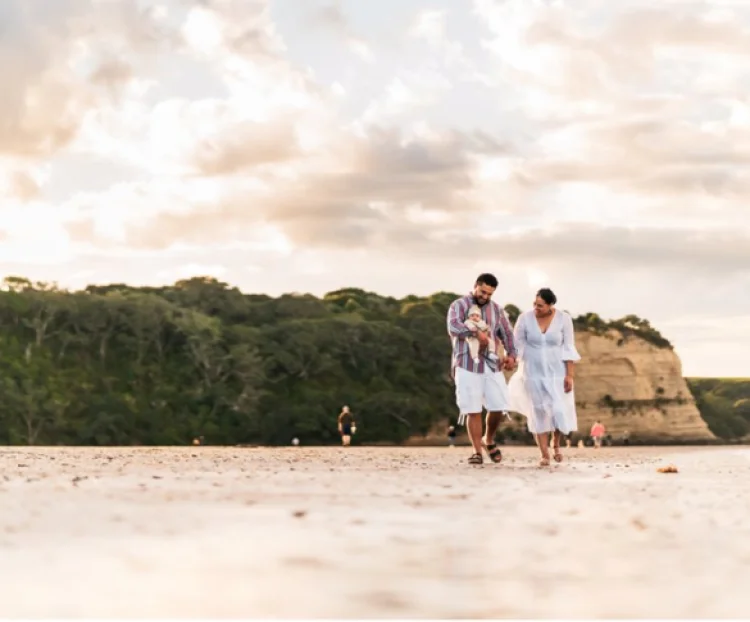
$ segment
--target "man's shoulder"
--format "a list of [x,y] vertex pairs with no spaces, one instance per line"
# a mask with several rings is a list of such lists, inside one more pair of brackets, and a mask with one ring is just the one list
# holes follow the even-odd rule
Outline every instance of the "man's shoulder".
[[450,307],[463,306],[468,306],[471,301],[471,295],[468,294],[457,298],[451,303]]

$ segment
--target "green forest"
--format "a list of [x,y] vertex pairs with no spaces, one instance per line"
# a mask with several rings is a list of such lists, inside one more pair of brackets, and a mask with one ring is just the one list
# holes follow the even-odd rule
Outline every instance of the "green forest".
[[720,438],[727,440],[737,440],[750,435],[750,379],[729,378],[725,379],[715,378],[686,378],[687,382],[702,416],[711,431]]
[[[343,404],[350,404],[358,420],[358,443],[399,443],[455,415],[452,384],[449,377],[450,348],[445,326],[447,307],[459,295],[442,291],[427,297],[388,298],[358,289],[343,289],[318,297],[290,293],[279,297],[249,294],[211,278],[192,278],[167,287],[93,286],[74,292],[17,277],[7,277],[0,295],[0,400],[0,445],[183,445],[202,435],[207,444],[288,444],[295,436],[304,444],[337,443],[336,417]],[[662,347],[672,347],[648,322],[631,315],[611,323],[589,313],[575,319],[577,327],[598,331],[614,325],[625,334],[636,334]],[[707,398],[713,423],[724,417],[722,406]],[[506,310],[514,321],[519,308],[508,304]]]

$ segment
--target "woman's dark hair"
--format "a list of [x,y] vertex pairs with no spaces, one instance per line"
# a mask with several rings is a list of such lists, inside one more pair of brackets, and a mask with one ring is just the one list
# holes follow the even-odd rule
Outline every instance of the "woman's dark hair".
[[536,295],[542,299],[546,304],[551,305],[555,304],[557,302],[557,298],[551,289],[547,288],[543,288],[538,291]]

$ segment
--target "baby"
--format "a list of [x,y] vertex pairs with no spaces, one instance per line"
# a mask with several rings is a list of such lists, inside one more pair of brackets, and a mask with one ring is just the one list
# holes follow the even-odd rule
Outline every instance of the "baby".
[[[489,338],[487,358],[494,362],[498,359],[496,352],[495,339],[490,333],[488,324],[482,319],[480,307],[474,305],[469,309],[468,318],[465,323],[465,326],[487,334]],[[477,337],[473,336],[467,338],[469,345],[471,355],[475,363],[479,363],[479,354],[480,344]]]

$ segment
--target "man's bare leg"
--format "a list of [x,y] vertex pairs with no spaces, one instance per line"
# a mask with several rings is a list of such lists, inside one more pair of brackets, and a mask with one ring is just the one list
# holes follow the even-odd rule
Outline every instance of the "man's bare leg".
[[481,445],[483,427],[482,423],[481,413],[472,413],[467,416],[466,426],[468,435],[475,454],[482,455],[482,443]]
[[486,418],[486,431],[484,437],[484,442],[488,445],[495,443],[495,437],[500,424],[504,416],[504,412],[495,411],[493,412],[488,412]]
[[504,413],[500,411],[495,411],[493,412],[488,412],[486,418],[486,432],[482,439],[487,450],[491,460],[496,463],[502,461],[502,454],[500,450],[495,447],[495,437],[500,424],[504,416]]

